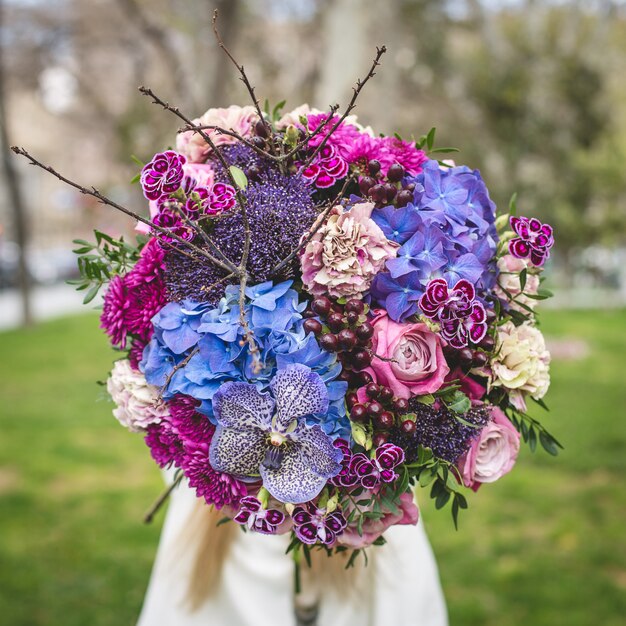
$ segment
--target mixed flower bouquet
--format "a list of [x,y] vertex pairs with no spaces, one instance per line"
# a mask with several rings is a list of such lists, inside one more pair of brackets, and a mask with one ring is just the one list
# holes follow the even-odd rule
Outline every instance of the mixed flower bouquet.
[[[342,116],[303,105],[288,113],[251,106],[211,109],[192,122],[147,89],[142,91],[186,121],[174,148],[154,155],[136,178],[150,207],[150,219],[137,216],[141,233],[135,246],[98,232],[96,245],[78,240],[83,289],[88,289],[87,301],[107,282],[100,324],[122,356],[114,365],[106,387],[116,405],[114,416],[131,431],[141,433],[159,467],[175,466],[197,495],[251,532],[291,534],[295,553],[319,547],[331,553],[352,550],[351,563],[362,547],[384,543],[383,532],[392,525],[417,523],[414,486],[428,487],[438,509],[450,503],[454,520],[468,504],[463,490],[494,482],[513,468],[522,439],[534,449],[538,441],[553,455],[560,444],[526,411],[529,399],[542,404],[549,385],[549,355],[535,316],[535,303],[549,295],[540,285],[542,269],[554,242],[551,226],[515,214],[515,202],[499,218],[479,171],[435,158],[453,149],[434,147],[434,129],[417,141],[378,135],[350,115],[354,100]],[[378,63],[382,48],[366,80],[357,82],[356,96]]]

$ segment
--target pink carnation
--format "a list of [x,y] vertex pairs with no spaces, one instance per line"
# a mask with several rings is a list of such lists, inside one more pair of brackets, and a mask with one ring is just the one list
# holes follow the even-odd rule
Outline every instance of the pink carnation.
[[396,162],[403,166],[408,174],[415,176],[422,171],[422,164],[428,160],[426,154],[421,150],[417,149],[413,142],[404,141],[392,136],[381,139],[385,143],[385,148],[392,163]]
[[480,433],[475,439],[469,449],[459,460],[459,464],[464,484],[476,491],[482,483],[489,483],[494,482],[512,469],[516,461],[520,447],[520,434],[499,407],[491,407],[492,415],[492,420]]
[[348,526],[338,538],[336,543],[355,549],[363,548],[369,546],[378,538],[390,527],[394,525],[416,525],[419,518],[419,512],[412,493],[403,493],[400,497],[400,501],[399,512],[396,514],[386,511],[383,517],[379,519],[366,518],[364,522],[361,536],[358,532],[355,524]]
[[[251,106],[240,107],[232,104],[227,108],[211,108],[201,117],[192,121],[196,126],[217,126],[225,130],[233,131],[245,138],[251,137],[253,127],[259,118],[255,108]],[[178,134],[176,144],[177,151],[184,155],[193,163],[204,163],[210,155],[212,149],[198,132],[188,131]],[[217,130],[204,130],[205,134],[209,136],[213,143],[217,146],[236,143],[237,139],[231,136],[222,134]]]
[[375,331],[372,340],[372,350],[375,355],[370,366],[367,370],[374,377],[376,382],[391,388],[395,396],[406,399],[416,395],[432,394],[440,388],[449,372],[449,368],[444,356],[440,338],[423,323],[399,323],[390,319],[385,310],[374,310],[375,316],[372,322]]
[[[339,153],[341,157],[347,160],[347,156],[354,142],[358,140],[362,133],[357,126],[343,121],[337,128],[330,137],[327,143],[335,147]],[[332,120],[325,126],[324,130],[317,135],[309,142],[309,146],[313,148],[320,144],[324,138],[337,122],[340,118],[337,116],[333,116]],[[312,114],[307,117],[308,123],[308,130],[312,132],[329,117],[327,113],[320,113],[318,114]]]
[[310,293],[316,295],[329,294],[335,297],[360,295],[368,289],[375,275],[384,267],[386,260],[396,256],[398,244],[388,241],[380,228],[370,217],[374,207],[373,203],[359,203],[347,211],[339,204],[331,210],[326,222],[318,231],[301,253],[302,279],[305,286]]

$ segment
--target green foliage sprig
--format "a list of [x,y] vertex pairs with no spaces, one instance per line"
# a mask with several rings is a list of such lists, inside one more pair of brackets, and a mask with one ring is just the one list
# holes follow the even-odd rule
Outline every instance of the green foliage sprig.
[[84,305],[91,302],[96,296],[102,287],[116,275],[122,275],[129,271],[138,259],[141,251],[147,240],[144,236],[137,236],[135,245],[125,242],[123,237],[116,239],[105,233],[95,230],[94,234],[97,242],[92,243],[82,239],[76,239],[72,242],[79,247],[72,251],[78,255],[77,263],[80,274],[80,279],[68,281],[68,283],[76,286],[77,291],[86,291],[83,301]]

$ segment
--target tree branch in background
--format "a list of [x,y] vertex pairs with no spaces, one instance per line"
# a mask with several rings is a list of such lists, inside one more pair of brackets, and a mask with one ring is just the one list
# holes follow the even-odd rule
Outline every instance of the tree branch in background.
[[[4,69],[4,41],[0,41],[0,148],[2,152],[2,163],[4,176],[13,215],[15,236],[19,251],[18,264],[18,281],[21,300],[22,318],[22,324],[26,327],[31,326],[33,322],[30,297],[31,287],[31,279],[29,273],[27,261],[27,248],[29,237],[26,209],[20,187],[18,174],[14,166],[13,160],[9,152],[10,145],[7,126],[5,76]],[[0,0],[0,32],[4,33],[6,28],[3,24],[4,10],[3,4]]]

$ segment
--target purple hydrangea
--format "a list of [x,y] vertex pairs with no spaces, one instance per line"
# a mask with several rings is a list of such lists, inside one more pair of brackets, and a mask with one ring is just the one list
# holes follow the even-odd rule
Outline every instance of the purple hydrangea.
[[511,216],[510,223],[517,236],[509,242],[509,252],[517,258],[529,258],[532,264],[538,267],[544,264],[550,254],[550,250],[554,244],[553,228],[550,225],[544,224],[535,218],[532,218]]
[[269,385],[271,393],[261,393],[254,385],[242,382],[230,382],[222,385],[213,398],[213,409],[218,425],[210,447],[210,460],[214,470],[225,472],[245,481],[262,480],[263,485],[274,498],[282,502],[301,503],[311,500],[319,494],[328,480],[339,472],[342,454],[318,425],[308,427],[305,418],[311,414],[327,412],[329,404],[328,391],[321,377],[305,365],[295,364],[277,372]]
[[141,174],[140,181],[143,192],[145,196],[148,200],[156,201],[163,196],[175,193],[181,186],[184,177],[183,166],[186,162],[186,158],[182,155],[173,151],[168,151],[155,154],[152,160],[143,167]]
[[319,542],[329,546],[333,544],[338,536],[342,534],[347,525],[347,521],[343,514],[337,510],[329,512],[325,509],[320,509],[310,502],[302,506],[296,506],[291,515],[294,527],[294,533],[303,543],[311,545]]
[[474,285],[465,280],[460,280],[450,289],[444,279],[433,279],[428,285],[419,302],[420,307],[426,316],[439,322],[441,335],[453,348],[460,349],[466,347],[471,340],[475,345],[483,339],[487,331],[486,312],[483,304],[475,300],[476,296]]

